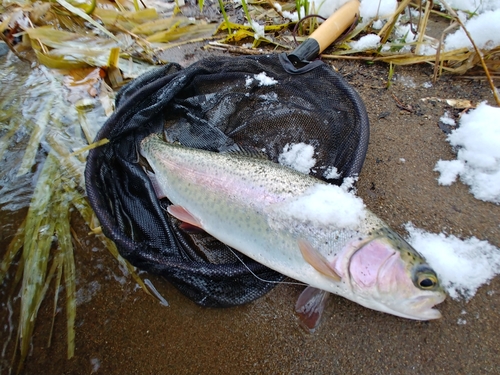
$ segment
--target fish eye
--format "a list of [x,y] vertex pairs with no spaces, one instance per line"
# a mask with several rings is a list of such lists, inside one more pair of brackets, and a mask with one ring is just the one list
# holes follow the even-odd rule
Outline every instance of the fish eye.
[[423,274],[418,276],[418,284],[421,288],[426,289],[431,289],[435,286],[437,285],[437,279],[434,275]]

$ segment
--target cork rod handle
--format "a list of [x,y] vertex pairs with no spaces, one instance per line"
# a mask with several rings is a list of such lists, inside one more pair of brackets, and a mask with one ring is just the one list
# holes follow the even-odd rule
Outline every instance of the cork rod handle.
[[315,30],[309,38],[315,39],[319,45],[319,53],[323,52],[330,45],[353,23],[360,6],[360,2],[357,0],[351,0],[345,4],[335,12]]
[[288,55],[289,59],[296,65],[300,65],[313,60],[340,36],[355,20],[356,14],[358,13],[360,4],[359,0],[351,0],[345,4],[336,11],[313,32],[311,36],[295,49],[292,53]]

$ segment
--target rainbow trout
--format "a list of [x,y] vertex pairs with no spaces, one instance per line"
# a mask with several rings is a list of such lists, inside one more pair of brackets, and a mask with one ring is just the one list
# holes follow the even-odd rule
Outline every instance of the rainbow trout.
[[440,318],[441,313],[431,307],[445,300],[445,294],[435,273],[419,253],[364,206],[361,200],[343,189],[268,160],[231,152],[219,153],[189,148],[162,140],[156,134],[143,139],[140,147],[142,156],[146,158],[155,175],[150,174],[157,193],[170,199],[169,213],[178,219],[200,228],[219,240],[267,267],[309,285],[300,297],[296,307],[307,327],[314,328],[324,303],[324,294],[318,290],[334,293],[369,308],[409,319],[424,320]]

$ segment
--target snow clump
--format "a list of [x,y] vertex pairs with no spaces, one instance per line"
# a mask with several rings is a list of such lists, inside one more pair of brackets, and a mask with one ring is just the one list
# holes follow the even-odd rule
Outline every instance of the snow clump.
[[462,116],[459,127],[451,132],[447,139],[457,151],[457,159],[450,161],[439,160],[434,169],[441,174],[437,181],[442,185],[451,185],[459,176],[461,181],[470,186],[471,193],[478,199],[489,202],[500,204],[500,121],[500,108],[492,107],[483,102],[477,108]]

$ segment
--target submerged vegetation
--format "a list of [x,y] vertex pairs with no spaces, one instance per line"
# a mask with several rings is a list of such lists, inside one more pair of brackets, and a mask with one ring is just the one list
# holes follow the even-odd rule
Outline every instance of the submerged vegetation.
[[[37,313],[50,287],[54,287],[54,317],[59,301],[59,290],[65,290],[67,322],[68,359],[74,354],[76,304],[75,264],[73,250],[80,240],[71,224],[73,215],[79,215],[85,222],[92,236],[96,236],[129,271],[138,283],[147,291],[133,269],[118,253],[115,245],[100,232],[99,225],[85,196],[83,174],[86,153],[99,128],[113,109],[113,92],[129,80],[157,64],[165,63],[166,50],[183,43],[213,40],[206,48],[220,48],[241,53],[261,53],[254,48],[268,45],[272,48],[292,49],[295,39],[302,40],[318,26],[318,20],[304,17],[317,11],[307,0],[292,2],[241,1],[241,12],[236,3],[219,0],[218,5],[222,11],[223,19],[220,25],[206,20],[203,10],[196,9],[197,18],[182,15],[183,3],[179,0],[166,9],[155,9],[155,4],[148,5],[138,1],[121,0],[114,2],[106,0],[92,0],[85,2],[58,0],[54,2],[20,0],[5,2],[1,5],[0,36],[12,54],[4,58],[0,72],[2,91],[0,95],[0,156],[4,165],[0,174],[0,208],[4,211],[19,211],[24,215],[3,253],[0,265],[0,284],[20,306],[16,333],[11,329],[6,345],[14,345],[15,357],[10,360],[10,368],[16,360],[21,366],[28,354]],[[409,0],[402,0],[394,13],[379,19],[362,20],[323,58],[334,59],[353,59],[389,63],[391,75],[395,65],[426,63],[435,65],[435,80],[444,72],[464,74],[480,67],[489,81],[496,100],[500,104],[491,76],[500,72],[500,45],[488,50],[462,48],[446,51],[442,50],[444,35],[464,23],[450,7],[444,12],[431,1],[416,4]],[[445,23],[441,37],[430,37],[426,33],[431,17]],[[32,73],[21,83],[17,74],[18,58],[32,65]],[[379,42],[362,49],[352,42],[374,33]],[[433,47],[435,53],[423,54],[422,49]],[[234,22],[243,13],[247,23]],[[210,5],[199,1],[200,9]]]
[[[89,69],[72,72],[55,71],[42,67],[34,70],[24,79],[17,74],[15,64],[3,64],[0,80],[5,91],[15,93],[15,100],[9,95],[0,97],[0,109],[2,116],[1,158],[4,168],[2,172],[2,210],[17,210],[28,206],[26,215],[7,248],[0,264],[0,284],[9,281],[12,299],[20,291],[20,312],[16,344],[19,348],[21,364],[27,355],[38,310],[51,284],[55,286],[54,311],[55,316],[58,303],[60,286],[64,286],[67,320],[68,358],[74,355],[74,327],[76,314],[74,244],[78,244],[77,230],[71,226],[71,216],[79,214],[93,233],[129,271],[140,285],[143,285],[131,266],[120,257],[114,244],[96,229],[99,224],[84,194],[84,182],[83,173],[85,162],[82,151],[94,138],[99,125],[105,120],[105,108],[112,93],[99,75],[99,69]],[[15,274],[8,272],[15,259],[18,265]],[[101,98],[92,98],[92,89],[101,92]],[[23,194],[26,199],[19,199],[19,194]]]

